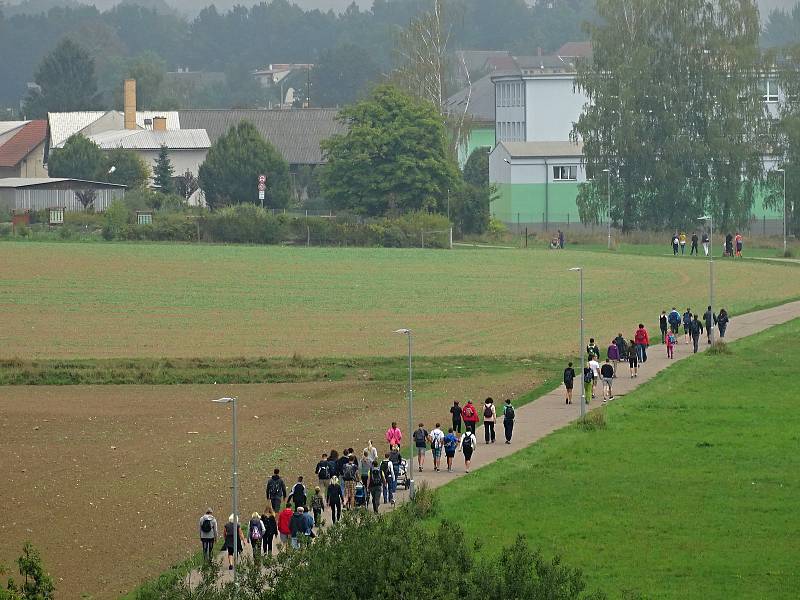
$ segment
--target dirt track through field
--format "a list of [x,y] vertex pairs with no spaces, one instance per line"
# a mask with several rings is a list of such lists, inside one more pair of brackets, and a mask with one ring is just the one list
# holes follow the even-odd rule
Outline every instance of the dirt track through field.
[[[536,442],[556,430],[569,425],[580,416],[580,376],[576,381],[572,405],[566,405],[563,386],[531,403],[517,409],[512,443],[508,445],[504,443],[502,424],[498,422],[496,444],[485,444],[483,428],[477,430],[478,445],[473,455],[470,471],[475,471]],[[676,362],[693,356],[691,343],[686,345],[681,334],[679,344],[675,346],[674,359],[667,359],[665,345],[655,344],[648,349],[648,362],[639,369],[638,377],[634,379],[630,377],[627,363],[620,363],[618,375],[613,384],[614,394],[617,399],[634,390]],[[778,307],[741,315],[732,320],[726,333],[725,341],[733,341],[762,331],[768,328],[800,317],[800,302],[793,302]],[[457,452],[454,462],[454,472],[433,472],[432,459],[428,451],[425,470],[421,473],[415,470],[413,475],[416,485],[424,483],[433,488],[444,485],[458,477],[470,477],[466,474],[462,454]],[[602,386],[598,385],[597,398],[589,403],[588,410],[595,410],[602,405]],[[220,581],[230,580],[230,572],[223,568],[220,573]],[[708,347],[705,336],[701,336],[700,350],[705,351]],[[398,501],[407,501],[408,492],[399,492]],[[199,573],[193,572],[188,580],[195,582],[199,580]],[[381,510],[392,510],[387,505],[382,505]],[[220,553],[219,560],[223,560],[224,554]],[[245,555],[251,550],[247,547]],[[579,373],[579,364],[575,370]]]

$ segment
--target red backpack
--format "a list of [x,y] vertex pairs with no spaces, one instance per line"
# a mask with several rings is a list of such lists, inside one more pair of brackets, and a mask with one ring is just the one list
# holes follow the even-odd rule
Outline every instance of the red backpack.
[[468,405],[464,407],[464,416],[465,420],[472,420],[475,415],[476,414],[473,406],[469,405]]

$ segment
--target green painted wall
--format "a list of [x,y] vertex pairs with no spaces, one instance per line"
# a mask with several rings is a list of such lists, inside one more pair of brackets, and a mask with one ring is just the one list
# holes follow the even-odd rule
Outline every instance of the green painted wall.
[[473,128],[470,133],[466,146],[459,147],[459,165],[462,169],[469,156],[476,148],[483,147],[494,148],[495,142],[495,132],[494,127],[482,128]]
[[493,216],[503,222],[512,223],[542,223],[547,209],[547,221],[551,223],[561,223],[566,222],[575,223],[579,222],[578,211],[576,201],[579,183],[554,182],[547,184],[496,184],[498,198],[492,202],[490,209]]

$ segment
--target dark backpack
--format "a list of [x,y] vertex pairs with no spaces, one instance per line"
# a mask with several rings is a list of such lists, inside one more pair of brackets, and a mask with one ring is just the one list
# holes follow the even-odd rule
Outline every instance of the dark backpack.
[[201,524],[200,528],[203,533],[209,533],[212,531],[213,527],[212,523],[212,519],[208,518],[205,518]]
[[277,498],[281,496],[281,492],[280,479],[275,479],[271,478],[267,485],[267,496],[270,498]]
[[330,479],[330,470],[328,464],[320,466],[318,474],[319,479],[325,480],[326,479]]
[[343,477],[345,481],[351,481],[355,480],[355,474],[357,470],[357,466],[351,463],[349,463],[344,466],[343,473]]
[[306,497],[305,488],[302,483],[298,482],[294,486],[292,490],[292,495],[294,500],[296,504],[303,505],[305,504]]
[[506,406],[504,414],[505,419],[509,420],[513,420],[515,417],[515,411],[513,407],[510,404]]
[[254,541],[258,541],[262,539],[262,534],[260,524],[257,520],[253,519],[250,522],[250,538]]
[[423,429],[419,429],[414,432],[414,439],[417,444],[423,444],[426,440],[426,433]]
[[591,370],[589,370],[584,373],[584,375],[583,379],[585,383],[589,383],[593,381],[593,374]]
[[380,467],[372,467],[370,473],[371,481],[371,485],[376,488],[378,485],[382,485],[382,473]]
[[472,449],[473,444],[472,440],[472,436],[469,432],[464,435],[464,436],[462,440],[462,448]]
[[483,414],[484,418],[491,418],[492,416],[492,411],[491,407],[487,405],[484,408]]

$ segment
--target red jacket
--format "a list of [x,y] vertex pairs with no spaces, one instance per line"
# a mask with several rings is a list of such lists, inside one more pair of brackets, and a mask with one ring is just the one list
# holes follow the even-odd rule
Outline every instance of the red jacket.
[[290,522],[291,518],[294,514],[291,508],[287,508],[279,513],[278,520],[278,531],[284,535],[288,535],[291,533],[290,528]]
[[642,344],[649,347],[649,338],[647,330],[644,328],[640,328],[635,332],[634,342],[637,344]]
[[479,416],[477,410],[474,405],[470,401],[462,408],[462,417],[465,422],[479,422]]

